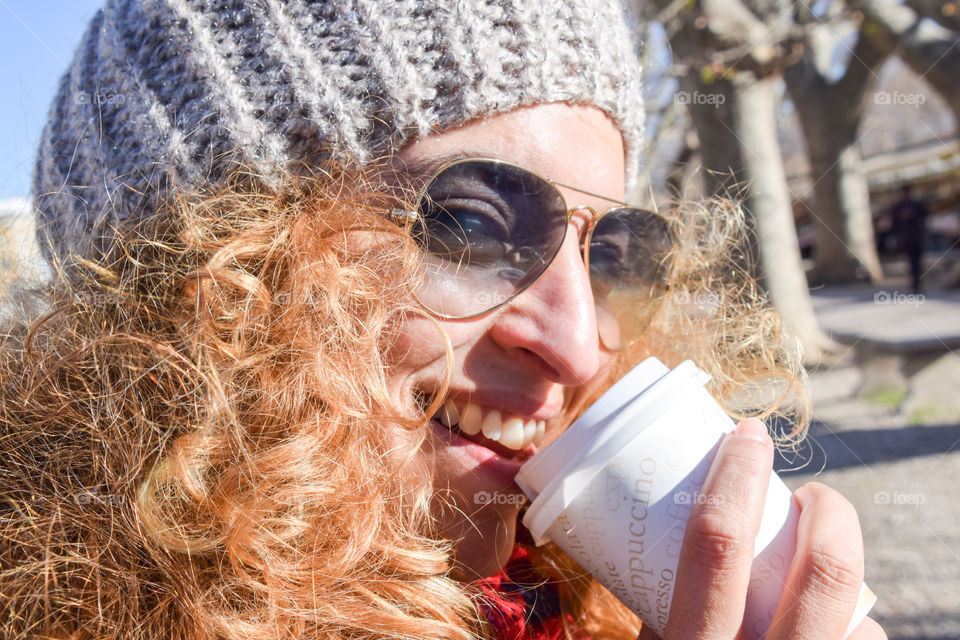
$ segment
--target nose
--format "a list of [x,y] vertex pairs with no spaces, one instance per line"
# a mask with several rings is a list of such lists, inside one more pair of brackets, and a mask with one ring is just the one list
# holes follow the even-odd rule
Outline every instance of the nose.
[[514,299],[497,319],[491,330],[491,336],[500,346],[538,369],[539,374],[555,382],[569,386],[584,384],[596,375],[600,366],[600,349],[592,291],[580,249],[583,224],[575,218],[568,227],[564,242],[552,263],[536,282]]

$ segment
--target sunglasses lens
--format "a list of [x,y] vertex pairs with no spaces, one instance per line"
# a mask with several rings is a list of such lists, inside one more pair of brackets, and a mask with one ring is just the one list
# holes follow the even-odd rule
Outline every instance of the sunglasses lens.
[[537,279],[549,265],[561,245],[566,227],[566,209],[562,198],[555,188],[540,177],[520,168],[483,160],[468,160],[451,165],[439,172],[427,186],[418,206],[419,222],[413,232],[425,255],[424,280],[416,296],[426,308],[447,317],[458,318],[473,316],[493,308],[511,299]]
[[605,347],[612,350],[622,349],[638,337],[648,324],[665,285],[668,270],[667,257],[673,246],[672,233],[666,220],[656,213],[622,206],[611,210],[599,219],[592,232],[588,249],[591,283],[594,295],[600,337]]

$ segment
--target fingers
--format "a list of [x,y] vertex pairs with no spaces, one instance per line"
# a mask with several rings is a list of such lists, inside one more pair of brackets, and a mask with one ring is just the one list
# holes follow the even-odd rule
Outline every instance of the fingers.
[[675,591],[665,638],[731,638],[737,635],[743,615],[753,556],[753,543],[759,527],[773,462],[773,445],[764,425],[758,420],[751,419],[741,422],[737,429],[723,439],[698,499],[690,515],[680,554]]
[[[797,551],[791,564],[783,594],[768,634],[768,638],[842,638],[852,617],[863,578],[864,568],[862,541],[857,515],[852,505],[837,492],[819,483],[808,483],[795,492],[800,508]],[[862,636],[866,638],[883,637],[875,635]],[[871,633],[868,625],[863,633]]]

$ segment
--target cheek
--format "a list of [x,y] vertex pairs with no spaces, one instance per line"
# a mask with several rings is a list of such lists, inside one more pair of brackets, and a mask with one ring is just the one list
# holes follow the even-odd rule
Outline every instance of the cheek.
[[[401,319],[394,332],[394,338],[386,352],[387,361],[397,376],[407,377],[418,372],[439,382],[446,371],[446,340],[448,339],[455,354],[469,351],[471,347],[481,340],[488,328],[485,320],[481,318],[473,321],[449,321],[431,318],[425,315],[412,314]],[[459,358],[454,366],[459,367]]]
[[427,318],[413,316],[403,318],[393,330],[393,337],[385,352],[386,360],[394,375],[403,378],[439,359],[444,357],[444,341],[441,331],[436,323]]

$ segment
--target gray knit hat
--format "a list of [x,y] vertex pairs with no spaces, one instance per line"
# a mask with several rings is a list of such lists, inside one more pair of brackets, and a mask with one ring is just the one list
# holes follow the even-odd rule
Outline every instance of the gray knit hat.
[[114,227],[152,215],[156,196],[163,196],[173,174],[179,186],[197,189],[213,184],[240,160],[270,178],[293,164],[347,158],[360,164],[396,151],[402,144],[475,118],[525,105],[559,101],[595,105],[613,117],[626,141],[628,174],[636,171],[643,134],[640,70],[624,11],[619,0],[111,0],[90,23],[72,64],[61,81],[41,141],[33,182],[40,245],[47,259],[72,253],[96,259],[109,247]]

